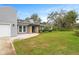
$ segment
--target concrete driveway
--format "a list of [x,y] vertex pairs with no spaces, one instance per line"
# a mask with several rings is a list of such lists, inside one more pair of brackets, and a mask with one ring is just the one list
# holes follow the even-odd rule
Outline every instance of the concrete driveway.
[[39,35],[39,33],[33,33],[31,34],[19,34],[15,37],[10,37],[0,38],[0,55],[15,55],[16,54],[15,49],[12,43],[14,40],[18,39],[19,40],[28,38],[33,37]]
[[9,38],[13,41],[12,42],[15,40],[20,40],[29,38],[39,35],[39,33],[33,33],[29,34],[19,34],[15,37],[14,37]]
[[16,54],[15,50],[9,38],[0,38],[0,55],[12,55]]

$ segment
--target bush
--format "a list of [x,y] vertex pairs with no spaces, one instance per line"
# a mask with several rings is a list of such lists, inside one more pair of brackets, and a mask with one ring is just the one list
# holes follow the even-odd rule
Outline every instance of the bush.
[[79,30],[75,30],[75,35],[78,36],[79,36]]
[[42,29],[40,29],[40,32],[52,32],[52,29],[49,27],[45,27]]

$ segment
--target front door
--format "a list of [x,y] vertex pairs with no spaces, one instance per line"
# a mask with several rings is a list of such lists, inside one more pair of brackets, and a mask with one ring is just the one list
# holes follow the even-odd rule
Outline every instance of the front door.
[[32,33],[35,33],[35,26],[32,26]]

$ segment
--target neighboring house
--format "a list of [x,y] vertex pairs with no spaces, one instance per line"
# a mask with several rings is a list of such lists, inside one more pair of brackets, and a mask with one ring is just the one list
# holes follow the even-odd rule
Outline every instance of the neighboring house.
[[31,33],[38,33],[39,31],[40,24],[36,22],[34,23],[32,20],[28,22],[25,20],[17,20],[16,10],[14,8],[10,7],[0,7],[0,37],[14,36],[16,36],[18,34]]
[[16,10],[14,8],[10,7],[0,7],[0,37],[2,37],[6,36],[4,37],[9,36],[16,36],[17,34],[17,23]]

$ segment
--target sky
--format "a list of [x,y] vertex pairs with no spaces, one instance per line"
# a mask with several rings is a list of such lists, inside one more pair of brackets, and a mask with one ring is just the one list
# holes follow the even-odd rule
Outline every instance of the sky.
[[48,14],[52,12],[53,11],[58,11],[62,9],[67,11],[72,10],[74,10],[79,13],[79,4],[0,4],[0,7],[5,6],[9,6],[15,8],[17,12],[17,18],[25,20],[24,19],[27,17],[29,17],[33,14],[38,14],[39,16],[42,20],[43,21],[47,21],[47,18]]

